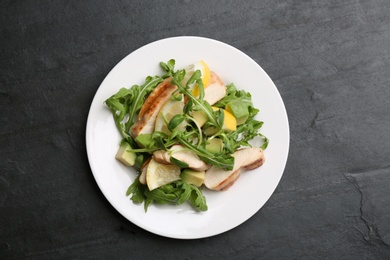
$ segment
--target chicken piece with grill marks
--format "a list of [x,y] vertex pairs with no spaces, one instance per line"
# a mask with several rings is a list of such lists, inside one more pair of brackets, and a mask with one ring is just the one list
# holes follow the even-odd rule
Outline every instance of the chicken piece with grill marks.
[[243,171],[250,170],[260,167],[265,161],[264,154],[261,148],[244,148],[239,150],[238,150],[233,154],[234,160],[234,165],[232,170],[226,170],[213,166],[207,170],[204,183],[207,188],[214,190],[226,190],[231,187],[238,178]]
[[130,130],[131,134],[134,138],[141,134],[149,134],[153,133],[157,116],[160,110],[165,103],[170,99],[172,94],[177,90],[177,86],[171,83],[171,78],[167,78],[157,86],[147,98],[139,113],[137,122],[132,126]]

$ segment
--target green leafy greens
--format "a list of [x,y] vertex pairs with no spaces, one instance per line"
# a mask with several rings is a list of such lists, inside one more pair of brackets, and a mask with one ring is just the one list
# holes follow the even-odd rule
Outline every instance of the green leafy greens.
[[122,88],[115,94],[105,101],[106,104],[110,109],[113,114],[114,119],[117,127],[121,134],[124,139],[128,140],[133,147],[135,144],[133,140],[129,134],[130,127],[134,124],[137,118],[136,116],[140,110],[143,104],[147,97],[158,84],[164,80],[162,78],[157,76],[153,77],[150,76],[146,78],[144,85],[139,86],[134,84],[130,89]]
[[147,186],[140,184],[138,176],[135,181],[131,184],[127,191],[126,195],[129,196],[131,195],[130,199],[136,203],[140,203],[144,202],[144,208],[146,212],[150,203],[179,205],[184,203],[188,201],[197,211],[206,211],[208,207],[207,206],[206,199],[202,193],[200,189],[193,185],[187,183],[180,180],[162,186],[158,188],[150,191]]
[[[141,167],[154,151],[164,150],[169,152],[171,163],[185,169],[188,164],[175,158],[174,151],[169,151],[173,145],[178,144],[182,146],[181,150],[189,151],[195,154],[202,160],[211,165],[228,170],[233,169],[234,161],[232,155],[237,149],[250,145],[249,141],[256,137],[262,138],[263,142],[262,149],[266,149],[269,140],[258,131],[264,123],[254,119],[259,111],[253,106],[250,93],[237,89],[233,84],[227,85],[226,96],[213,105],[215,109],[204,99],[205,95],[201,72],[197,69],[186,82],[182,82],[186,74],[185,70],[175,70],[175,60],[171,59],[166,63],[160,61],[160,66],[166,73],[161,76],[150,76],[145,79],[145,83],[139,86],[134,84],[130,89],[122,88],[104,102],[113,114],[115,123],[124,141],[129,143],[131,147],[129,151],[137,154],[135,161],[139,174],[141,171]],[[170,133],[156,131],[150,134],[141,134],[135,138],[130,135],[130,129],[137,120],[142,106],[149,95],[167,77],[171,77],[171,83],[178,87],[171,100],[182,100],[183,96],[187,97],[182,113],[174,115],[169,121],[164,118]],[[150,191],[147,186],[140,183],[138,176],[128,189],[126,193],[134,203],[144,203],[145,212],[151,203],[177,205],[188,202],[198,211],[203,211],[207,210],[206,198],[204,197],[200,188],[180,180],[162,186]],[[235,131],[226,131],[222,129],[224,122],[224,110],[234,106],[237,103],[243,115],[240,123]],[[210,152],[205,145],[213,138],[219,138],[223,140],[223,148],[215,152]],[[191,114],[195,111],[202,111],[207,119],[206,123],[201,127]],[[199,96],[194,96],[190,88],[195,85],[199,88]],[[215,130],[212,135],[206,133],[205,129],[211,129]],[[185,124],[185,131],[179,130],[177,126]]]

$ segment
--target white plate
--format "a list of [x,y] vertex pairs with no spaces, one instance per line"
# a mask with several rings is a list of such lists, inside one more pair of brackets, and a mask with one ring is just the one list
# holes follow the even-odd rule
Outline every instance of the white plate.
[[[101,84],[92,102],[88,118],[86,132],[86,141],[88,157],[93,174],[99,187],[107,199],[117,211],[133,223],[144,229],[156,234],[167,237],[185,239],[204,238],[225,232],[241,224],[252,216],[262,207],[272,194],[277,186],[283,173],[287,159],[289,147],[289,128],[287,115],[282,99],[273,82],[259,65],[244,53],[231,46],[215,40],[197,37],[175,37],[157,41],[140,48],[127,56],[114,67]],[[208,206],[208,211],[199,213],[194,211],[189,205],[174,206],[170,205],[157,206],[151,205],[146,214],[142,205],[135,204],[125,196],[125,192],[136,176],[135,171],[125,167],[114,158],[121,138],[109,109],[105,106],[104,101],[123,87],[130,87],[135,84],[141,85],[147,75],[162,75],[162,71],[159,65],[160,60],[165,62],[172,58],[176,60],[176,69],[183,68],[190,64],[202,59],[228,84],[233,82],[238,89],[244,89],[252,94],[254,105],[261,110],[256,118],[265,122],[260,131],[270,139],[269,147],[265,150],[266,161],[263,166],[255,170],[243,173],[233,186],[228,191],[220,192],[204,191]]]

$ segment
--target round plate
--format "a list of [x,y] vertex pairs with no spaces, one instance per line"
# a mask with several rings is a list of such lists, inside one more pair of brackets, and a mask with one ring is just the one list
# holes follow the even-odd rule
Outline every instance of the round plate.
[[[146,45],[131,53],[116,65],[103,81],[98,90],[91,105],[87,122],[86,135],[87,154],[92,171],[98,185],[104,195],[116,210],[131,222],[144,229],[156,234],[167,237],[185,239],[204,238],[225,232],[243,223],[256,213],[265,203],[273,193],[279,182],[283,173],[287,159],[289,147],[289,129],[288,120],[284,104],[278,91],[273,82],[259,65],[244,53],[233,47],[219,41],[198,37],[175,37],[161,40]],[[160,60],[166,62],[170,59],[176,59],[176,69],[183,68],[200,60],[204,60],[223,80],[225,84],[234,83],[238,89],[243,89],[251,93],[254,105],[261,110],[256,119],[265,122],[260,132],[270,139],[269,147],[265,150],[266,162],[261,168],[242,173],[240,177],[232,187],[226,191],[219,192],[203,189],[208,205],[208,212],[196,212],[187,204],[178,206],[168,205],[151,205],[145,214],[143,205],[135,204],[125,195],[128,187],[136,177],[136,172],[132,169],[123,165],[114,158],[118,148],[121,138],[109,109],[105,106],[104,101],[123,87],[130,87],[135,84],[142,85],[147,75],[162,75],[163,72],[159,65]]]

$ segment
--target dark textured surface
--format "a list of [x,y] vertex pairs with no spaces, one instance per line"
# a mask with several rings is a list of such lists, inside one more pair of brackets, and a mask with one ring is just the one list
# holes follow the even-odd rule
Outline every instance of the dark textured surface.
[[[193,259],[197,258],[270,259],[390,259],[390,4],[389,0],[303,1],[189,1],[112,1],[3,1],[0,7],[0,259],[35,258],[134,258]],[[273,196],[259,212],[242,225],[224,234],[205,239],[184,241],[159,237],[137,227],[118,214],[105,199],[95,183],[87,161],[84,134],[89,106],[100,83],[116,63],[129,53],[149,42],[176,35],[197,35],[216,39],[232,45],[248,54],[263,67],[274,81],[284,100],[290,121],[291,139],[290,154],[284,175]]]

